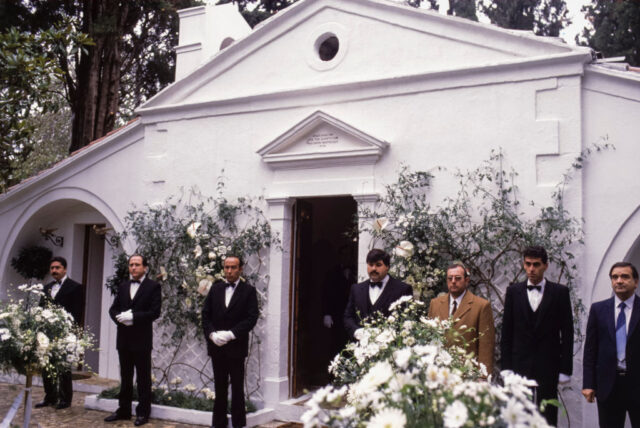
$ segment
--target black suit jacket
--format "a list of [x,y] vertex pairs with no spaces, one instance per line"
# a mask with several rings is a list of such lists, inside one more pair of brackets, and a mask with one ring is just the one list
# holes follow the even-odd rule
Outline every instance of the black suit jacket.
[[[583,363],[583,389],[595,389],[597,399],[603,401],[607,399],[612,391],[616,377],[617,357],[615,326],[615,300],[614,297],[592,304],[588,318]],[[637,398],[640,393],[640,332],[637,325],[640,320],[640,299],[637,295],[634,300],[627,336],[626,353],[626,361],[627,375],[630,380],[629,384],[634,390],[633,396]]]
[[81,325],[84,309],[84,291],[82,285],[67,277],[65,281],[62,284],[54,299],[51,298],[51,292],[53,285],[57,282],[53,281],[45,285],[44,290],[45,295],[41,300],[41,306],[43,306],[46,301],[52,302],[61,307],[71,314],[76,324]]
[[346,308],[344,314],[344,321],[345,327],[350,337],[353,337],[353,333],[362,326],[362,320],[375,312],[379,312],[386,316],[390,314],[389,306],[398,299],[403,296],[412,296],[413,292],[411,286],[403,282],[392,277],[390,277],[382,293],[374,304],[370,303],[369,292],[370,279],[352,286],[350,292]]
[[[160,284],[150,279],[145,277],[132,300],[130,296],[130,281],[126,280],[119,285],[117,294],[109,310],[109,314],[117,326],[117,337],[116,341],[118,350],[122,350],[139,351],[152,349],[153,330],[152,326],[154,321],[160,316],[161,310],[161,288]],[[116,321],[116,315],[131,308],[133,315],[133,326],[127,326]]]
[[507,289],[504,307],[501,342],[502,370],[509,369],[540,383],[557,384],[559,373],[571,375],[573,364],[573,319],[568,287],[547,280],[541,302],[537,310],[537,317],[534,317],[527,295],[526,282],[512,284]]
[[[225,304],[226,281],[219,281],[213,284],[203,304],[202,315],[202,323],[206,342],[209,355],[214,359],[216,355],[225,355],[232,358],[245,358],[248,354],[249,333],[257,323],[259,313],[256,289],[244,281],[239,282],[232,296],[228,308]],[[212,342],[209,337],[212,332],[230,330],[236,338],[219,347]]]

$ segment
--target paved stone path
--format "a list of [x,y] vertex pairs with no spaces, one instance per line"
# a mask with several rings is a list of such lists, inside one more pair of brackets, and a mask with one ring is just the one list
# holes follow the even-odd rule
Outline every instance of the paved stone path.
[[[129,421],[120,421],[106,424],[103,420],[108,413],[84,408],[84,397],[89,394],[74,391],[72,407],[61,410],[56,410],[52,406],[38,409],[33,408],[29,427],[37,428],[80,427],[99,428],[112,428],[133,427],[134,417]],[[15,399],[23,388],[19,385],[0,383],[0,421],[4,418]],[[201,427],[201,425],[185,424],[154,419],[150,419],[150,423],[143,426],[151,428],[178,428]],[[276,421],[262,425],[258,428],[294,428],[301,427],[301,424],[285,423]],[[35,386],[33,390],[33,404],[38,403],[44,399],[44,388]],[[22,427],[24,409],[22,404],[12,422],[13,426]]]

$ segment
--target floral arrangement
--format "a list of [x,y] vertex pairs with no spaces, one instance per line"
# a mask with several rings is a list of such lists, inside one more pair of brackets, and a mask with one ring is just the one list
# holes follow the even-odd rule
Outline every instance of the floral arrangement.
[[12,299],[0,309],[0,369],[4,371],[14,370],[21,374],[29,376],[46,371],[53,374],[60,371],[67,370],[79,363],[86,350],[92,347],[92,337],[74,324],[72,316],[62,308],[51,304],[43,307],[38,304],[43,294],[43,286],[39,284],[29,285],[25,284],[18,287],[20,291],[25,292],[25,297],[16,301]]
[[487,373],[462,347],[445,345],[448,336],[457,334],[448,320],[427,319],[427,309],[424,304],[409,297],[403,297],[393,304],[390,316],[385,319],[381,315],[364,324],[363,336],[359,342],[350,344],[332,362],[330,371],[335,377],[335,383],[317,391],[307,404],[309,410],[301,417],[305,427],[383,428],[470,427],[548,427],[532,400],[531,386],[536,384],[509,371],[502,372],[503,386],[479,379]]

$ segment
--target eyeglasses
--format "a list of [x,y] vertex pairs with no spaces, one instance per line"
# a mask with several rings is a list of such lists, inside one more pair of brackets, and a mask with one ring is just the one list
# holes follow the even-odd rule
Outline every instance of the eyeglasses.
[[447,281],[461,281],[464,277],[462,276],[447,276]]

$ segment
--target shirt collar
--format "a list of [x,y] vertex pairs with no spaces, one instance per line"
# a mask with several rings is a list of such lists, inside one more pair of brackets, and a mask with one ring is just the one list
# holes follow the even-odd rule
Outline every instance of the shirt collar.
[[633,308],[634,301],[635,297],[636,297],[634,292],[628,299],[627,299],[623,301],[616,295],[614,295],[615,301],[615,307],[618,308],[619,304],[623,302],[624,302],[627,308]]
[[65,275],[60,281],[59,283],[60,285],[64,283],[66,281],[67,277],[67,275]]
[[[456,298],[451,299],[449,303],[450,305],[450,307],[453,303],[453,301],[457,301],[458,302],[458,306],[460,306],[461,302],[466,293],[466,289]],[[450,297],[452,297],[451,294]]]
[[541,287],[540,291],[543,292],[546,284],[546,278],[543,277],[542,281],[541,282],[537,284],[533,284],[528,278],[527,282],[527,286],[535,286],[537,285]]

